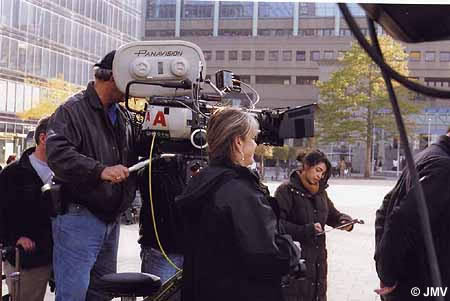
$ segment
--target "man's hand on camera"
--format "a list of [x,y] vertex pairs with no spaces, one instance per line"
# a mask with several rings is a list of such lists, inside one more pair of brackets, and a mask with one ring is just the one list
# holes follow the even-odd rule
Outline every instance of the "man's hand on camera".
[[109,181],[113,183],[119,183],[126,180],[129,176],[129,172],[128,168],[122,165],[117,165],[113,166],[107,167],[102,171],[101,175],[101,179],[105,181]]
[[30,252],[34,250],[35,248],[35,243],[30,239],[26,237],[21,237],[17,240],[16,245],[21,245],[26,252]]

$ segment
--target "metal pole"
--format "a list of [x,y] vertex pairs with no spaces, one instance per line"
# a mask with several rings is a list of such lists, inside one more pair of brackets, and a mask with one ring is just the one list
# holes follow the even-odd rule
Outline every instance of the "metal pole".
[[397,165],[396,176],[399,177],[400,165],[400,148],[401,142],[400,144],[400,139],[398,139],[397,146]]
[[429,116],[428,121],[428,145],[426,146],[430,146],[431,144],[431,119]]

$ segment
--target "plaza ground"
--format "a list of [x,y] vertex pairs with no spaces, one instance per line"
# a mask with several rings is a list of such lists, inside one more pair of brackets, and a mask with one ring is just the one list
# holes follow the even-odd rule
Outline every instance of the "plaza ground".
[[[379,300],[373,290],[379,285],[373,262],[374,242],[374,231],[375,211],[379,207],[384,196],[395,184],[395,180],[336,179],[332,179],[327,192],[337,209],[350,215],[355,218],[364,220],[364,225],[356,225],[353,231],[349,233],[344,231],[334,230],[327,234],[328,258],[329,269],[328,282],[328,301],[368,301]],[[140,270],[139,246],[137,242],[138,236],[138,224],[122,225],[119,248],[118,272],[134,272]],[[281,182],[267,182],[272,194]],[[54,300],[54,294],[47,291],[45,301]]]

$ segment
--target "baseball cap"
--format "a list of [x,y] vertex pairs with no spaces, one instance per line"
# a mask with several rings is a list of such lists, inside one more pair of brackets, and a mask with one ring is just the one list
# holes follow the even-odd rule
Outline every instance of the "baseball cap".
[[112,50],[112,51],[105,55],[99,63],[94,64],[94,67],[98,67],[104,69],[112,70],[113,62],[116,51],[117,50]]

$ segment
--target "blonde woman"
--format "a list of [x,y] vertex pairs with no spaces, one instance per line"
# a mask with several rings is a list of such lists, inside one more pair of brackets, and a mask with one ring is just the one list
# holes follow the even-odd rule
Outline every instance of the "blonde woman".
[[185,242],[182,300],[187,301],[278,301],[283,300],[280,283],[282,276],[289,272],[290,262],[299,261],[290,251],[293,247],[290,237],[279,235],[276,217],[269,203],[269,194],[267,189],[260,181],[257,175],[248,168],[254,161],[253,157],[256,146],[255,140],[258,134],[258,123],[251,115],[236,109],[228,108],[216,112],[209,121],[207,132],[208,151],[210,166],[202,170],[192,178],[184,192],[177,200],[178,205],[184,218]]

